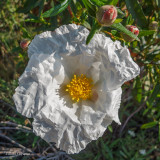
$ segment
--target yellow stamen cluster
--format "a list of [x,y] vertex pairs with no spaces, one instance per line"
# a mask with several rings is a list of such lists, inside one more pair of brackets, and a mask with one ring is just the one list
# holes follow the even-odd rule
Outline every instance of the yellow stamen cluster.
[[91,78],[87,78],[85,75],[81,74],[81,76],[77,77],[79,76],[74,75],[73,79],[71,81],[66,87],[67,87],[66,91],[69,92],[70,96],[71,95],[72,100],[74,100],[78,102],[79,102],[80,99],[85,100],[91,97],[92,93],[92,89],[93,85],[92,82],[93,82]]

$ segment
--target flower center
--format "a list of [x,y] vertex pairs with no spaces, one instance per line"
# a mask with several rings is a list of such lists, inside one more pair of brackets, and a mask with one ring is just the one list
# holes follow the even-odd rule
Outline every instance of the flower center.
[[90,78],[87,78],[85,75],[81,74],[81,76],[77,77],[79,76],[75,75],[74,76],[71,81],[67,86],[66,84],[66,91],[69,92],[70,96],[71,96],[72,100],[74,100],[78,102],[79,102],[80,99],[85,100],[91,97],[92,93],[92,89],[93,85],[92,82],[94,81]]

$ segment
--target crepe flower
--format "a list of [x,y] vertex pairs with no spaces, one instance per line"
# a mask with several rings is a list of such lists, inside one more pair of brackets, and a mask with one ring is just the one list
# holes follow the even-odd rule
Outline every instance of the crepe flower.
[[33,124],[33,132],[48,142],[55,142],[56,146],[70,154],[73,153],[77,153],[86,147],[88,143],[102,136],[108,125],[110,125],[113,120],[119,124],[118,111],[120,106],[122,90],[121,87],[124,82],[130,80],[139,74],[139,68],[135,62],[134,63],[127,48],[126,47],[122,47],[118,41],[114,42],[110,39],[101,34],[96,34],[88,45],[85,44],[89,32],[86,28],[72,24],[59,27],[54,32],[48,31],[36,36],[28,47],[29,62],[23,74],[19,79],[19,84],[13,97],[18,112],[27,117],[34,119]]

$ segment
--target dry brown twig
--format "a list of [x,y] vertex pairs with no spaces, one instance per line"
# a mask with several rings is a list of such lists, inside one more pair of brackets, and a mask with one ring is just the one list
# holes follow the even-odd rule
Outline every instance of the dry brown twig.
[[[30,132],[32,132],[32,129],[26,126],[25,126],[18,124],[8,121],[1,121],[0,124],[5,124],[13,126],[16,126],[13,128],[19,129],[26,130]],[[8,127],[8,129],[9,129],[9,128]]]
[[17,145],[19,148],[14,148],[16,147],[12,148],[0,147],[0,154],[4,154],[7,156],[0,156],[0,160],[1,158],[4,159],[11,159],[21,156],[34,156],[39,157],[43,156],[39,153],[34,153],[31,149],[27,148],[24,146],[18,143],[12,139],[5,135],[0,133],[0,137],[3,138],[7,139],[9,141],[13,144]]
[[33,153],[33,151],[31,149],[27,148],[22,145],[18,143],[12,139],[8,137],[3,134],[0,133],[0,137],[4,138],[11,142],[11,143],[15,144],[19,147],[23,149],[25,151],[30,152],[28,153]]

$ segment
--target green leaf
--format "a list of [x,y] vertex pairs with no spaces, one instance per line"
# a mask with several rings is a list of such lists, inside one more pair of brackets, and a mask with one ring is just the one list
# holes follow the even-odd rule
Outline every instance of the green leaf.
[[139,41],[139,38],[127,29],[120,23],[115,23],[111,25],[111,27],[116,29],[122,32],[123,32],[129,36],[133,38],[134,38],[134,39]]
[[160,142],[160,121],[159,123],[159,129],[158,138]]
[[112,35],[116,35],[117,34],[117,30],[111,30]]
[[41,12],[44,4],[45,0],[27,0],[24,5],[23,7],[17,9],[17,12],[20,13],[26,13],[30,11],[32,9],[38,6],[40,7],[39,10],[39,16]]
[[113,130],[113,129],[111,125],[110,126],[109,124],[108,129],[112,134]]
[[26,13],[32,9],[37,6],[37,0],[27,0],[24,5],[23,7],[17,9],[17,12],[20,13]]
[[21,28],[21,29],[23,33],[23,38],[25,38],[32,39],[31,35],[29,33],[26,28],[22,27]]
[[141,81],[139,77],[137,77],[136,80],[136,87],[135,85],[136,93],[136,100],[140,103],[142,99],[142,85]]
[[93,160],[99,160],[101,156],[101,154],[99,152],[96,156],[95,155]]
[[96,22],[95,22],[91,29],[91,30],[87,38],[86,43],[86,44],[90,44],[89,43],[93,37],[95,33],[99,30],[100,30],[101,26],[101,25]]
[[97,10],[95,5],[89,0],[82,0],[82,1],[86,8],[88,12],[92,17],[96,17],[96,10]]
[[105,3],[103,1],[99,0],[91,0],[93,4],[94,4],[100,7],[101,6],[105,5]]
[[146,36],[151,35],[155,33],[155,30],[140,30],[138,37]]
[[149,105],[152,105],[154,101],[157,97],[157,96],[160,92],[160,84],[156,84],[156,85],[151,95],[151,96],[148,101]]
[[118,2],[118,0],[112,0],[110,4],[116,6]]
[[132,15],[132,16],[138,25],[143,28],[146,27],[147,27],[147,21],[142,9],[137,0],[125,0],[127,8]]
[[37,23],[41,23],[41,20],[39,19],[26,19],[25,22],[32,22]]
[[50,17],[55,16],[65,10],[68,6],[71,0],[64,0],[64,2],[62,2],[62,3],[58,5],[53,8],[51,8],[51,9],[47,11],[42,14],[42,17]]
[[112,5],[116,6],[118,2],[118,0],[91,0],[92,2],[93,3],[98,6],[108,5]]
[[134,19],[133,19],[131,14],[130,13],[128,17],[127,17],[125,25],[132,25],[134,23]]
[[115,23],[119,23],[123,21],[123,19],[118,18],[113,22]]
[[40,17],[42,13],[43,8],[44,6],[45,0],[40,0],[39,5],[39,15],[38,16]]
[[159,61],[160,59],[160,52],[158,55],[157,53],[153,60],[155,62]]
[[150,62],[156,61],[160,60],[160,54],[147,54],[146,56],[146,60]]
[[158,8],[160,8],[160,0],[155,0],[155,2]]
[[151,128],[157,125],[158,123],[158,121],[153,121],[155,122],[150,122],[142,125],[141,128],[142,129],[146,129]]
[[91,28],[90,24],[86,21],[83,22],[84,27],[88,28],[86,29],[91,29]]
[[6,115],[6,118],[18,124],[24,125],[24,119],[13,117],[9,117],[11,116]]
[[34,148],[39,138],[38,136],[35,136],[32,144],[32,148]]
[[125,13],[120,10],[122,9],[117,8],[118,15],[119,14],[124,15],[125,17]]

